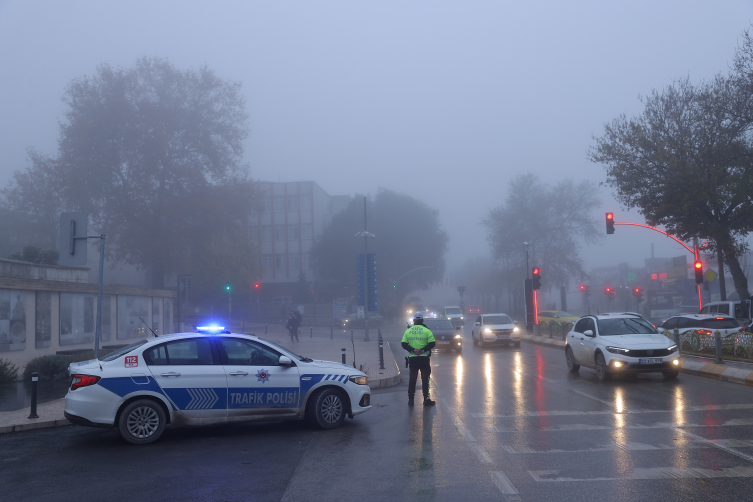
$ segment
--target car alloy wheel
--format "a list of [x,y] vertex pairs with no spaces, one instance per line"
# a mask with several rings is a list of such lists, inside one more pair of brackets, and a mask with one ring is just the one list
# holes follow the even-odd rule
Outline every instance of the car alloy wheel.
[[597,375],[600,381],[607,381],[611,379],[611,375],[608,370],[605,361],[604,356],[600,353],[596,355],[595,363]]
[[336,423],[342,415],[343,411],[343,407],[341,399],[336,394],[332,394],[324,398],[321,404],[320,409],[323,419],[329,424]]
[[147,444],[156,441],[163,433],[167,422],[165,410],[160,404],[150,399],[140,399],[129,404],[124,408],[116,425],[122,436],[125,440],[133,444]]
[[344,421],[346,414],[346,404],[342,395],[341,391],[334,388],[326,388],[319,391],[311,397],[310,405],[311,413],[309,417],[312,423],[322,429],[333,429],[341,426]]
[[566,347],[566,358],[568,370],[573,373],[578,372],[581,366],[575,362],[574,356],[570,347]]

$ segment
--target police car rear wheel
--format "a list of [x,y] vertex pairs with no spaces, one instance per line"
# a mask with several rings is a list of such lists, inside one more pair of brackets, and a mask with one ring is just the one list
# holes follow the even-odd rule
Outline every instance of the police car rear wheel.
[[147,444],[156,441],[161,436],[164,431],[166,423],[166,418],[165,413],[161,406],[153,401],[149,400],[139,400],[131,403],[123,410],[120,416],[118,427],[120,433],[125,440],[133,444]]
[[323,429],[333,429],[341,426],[344,421],[346,415],[345,404],[340,392],[336,389],[328,388],[317,393],[312,399],[313,412],[311,417],[314,424]]

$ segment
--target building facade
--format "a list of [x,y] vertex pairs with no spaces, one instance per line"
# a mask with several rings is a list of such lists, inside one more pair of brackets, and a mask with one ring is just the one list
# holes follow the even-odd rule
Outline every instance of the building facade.
[[263,285],[265,299],[276,304],[284,304],[292,301],[300,274],[304,274],[307,283],[311,284],[318,280],[316,266],[311,254],[314,241],[319,237],[334,215],[345,209],[350,201],[350,196],[331,196],[313,181],[300,182],[259,182],[254,185],[259,194],[260,202],[250,217],[250,235],[260,244],[262,273],[261,281]]
[[[97,284],[89,283],[89,268],[41,265],[11,260],[0,260],[0,358],[5,359],[22,369],[30,359],[40,356],[64,352],[89,350],[94,348],[97,300]],[[103,289],[101,337],[100,346],[122,346],[140,339],[153,336],[149,328],[160,334],[174,333],[174,299],[177,292],[104,284]]]

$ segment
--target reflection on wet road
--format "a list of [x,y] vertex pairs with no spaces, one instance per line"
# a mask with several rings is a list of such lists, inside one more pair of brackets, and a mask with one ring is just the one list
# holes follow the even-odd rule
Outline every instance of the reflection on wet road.
[[[581,369],[579,374],[567,373],[563,351],[524,343],[519,349],[499,347],[481,349],[468,345],[462,354],[435,353],[432,358],[432,389],[439,408],[436,415],[405,409],[412,419],[412,432],[426,436],[422,422],[432,417],[432,457],[436,484],[428,500],[451,500],[460,490],[470,500],[750,500],[753,496],[753,388],[682,374],[677,381],[664,381],[660,374],[601,383],[590,369]],[[399,396],[397,406],[408,397]]]

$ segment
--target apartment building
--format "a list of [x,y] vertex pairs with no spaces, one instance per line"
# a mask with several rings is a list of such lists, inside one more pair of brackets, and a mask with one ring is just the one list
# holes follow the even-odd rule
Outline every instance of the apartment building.
[[261,245],[264,295],[267,300],[279,304],[291,302],[295,292],[295,285],[302,271],[305,275],[307,282],[314,283],[318,278],[315,264],[311,256],[312,247],[315,239],[319,237],[334,215],[346,208],[350,200],[348,195],[331,196],[313,181],[296,182],[257,182],[254,187],[259,190],[260,202],[253,212],[250,219],[250,233]]

